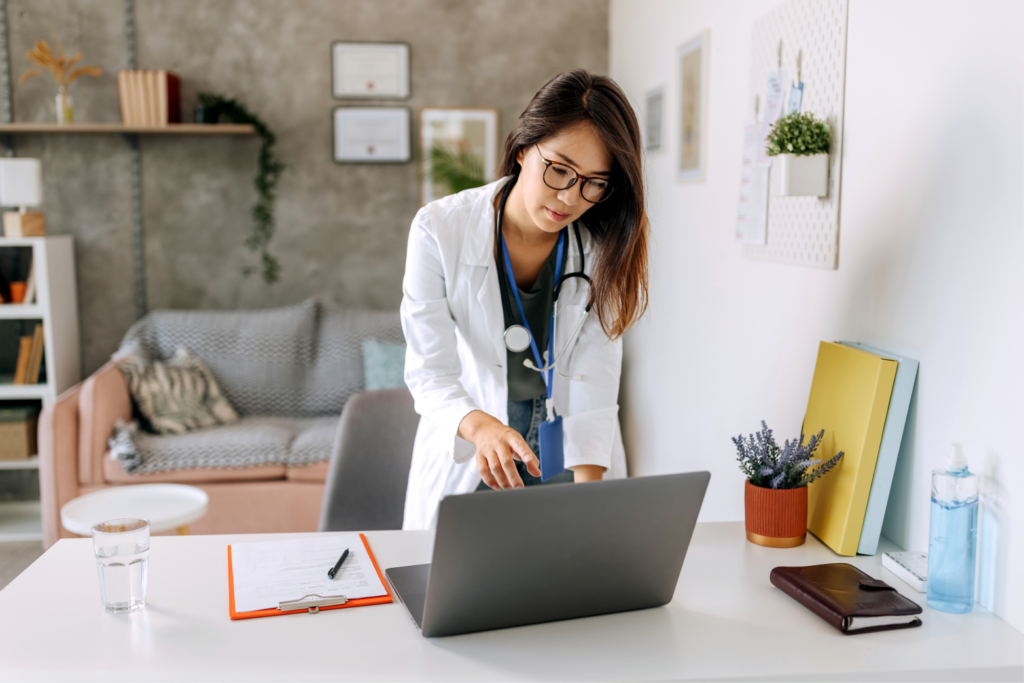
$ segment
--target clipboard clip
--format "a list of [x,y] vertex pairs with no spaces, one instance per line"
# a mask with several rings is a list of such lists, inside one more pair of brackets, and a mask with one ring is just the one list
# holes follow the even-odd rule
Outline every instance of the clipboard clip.
[[279,602],[278,610],[283,612],[295,610],[308,609],[309,614],[315,614],[319,613],[321,607],[326,607],[340,605],[348,603],[348,599],[345,595],[326,598],[317,594],[310,594],[296,600],[286,601]]

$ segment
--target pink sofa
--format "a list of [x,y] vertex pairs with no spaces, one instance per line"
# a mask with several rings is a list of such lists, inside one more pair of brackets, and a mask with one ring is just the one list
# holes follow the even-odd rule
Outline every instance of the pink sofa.
[[40,477],[44,546],[48,548],[58,539],[75,537],[60,525],[60,508],[74,497],[117,485],[161,482],[186,483],[203,489],[209,496],[208,515],[190,526],[190,531],[197,534],[316,531],[328,462],[296,467],[269,465],[246,468],[181,470],[147,475],[135,475],[125,472],[120,462],[107,457],[107,442],[117,420],[131,420],[132,410],[126,382],[114,362],[109,362],[83,382],[62,394],[54,404],[44,409],[39,423]]
[[[266,464],[243,467],[206,467],[139,474],[126,471],[121,461],[110,458],[108,443],[117,422],[132,420],[132,406],[126,382],[113,360],[44,409],[39,422],[40,480],[44,546],[49,548],[58,538],[74,537],[60,526],[60,507],[77,496],[114,486],[157,482],[186,483],[201,488],[210,496],[207,516],[189,526],[195,534],[316,531],[329,462],[294,466]],[[159,312],[142,318],[124,338],[147,345],[148,355],[169,356],[173,345],[165,340],[185,338],[200,358],[205,344],[212,371],[216,374],[229,399],[234,391],[237,409],[263,395],[268,405],[295,406],[317,404],[309,416],[320,415],[323,422],[340,413],[346,397],[364,389],[361,348],[363,338],[402,339],[397,313],[362,312],[333,308],[311,300],[293,307],[249,312]],[[269,379],[259,376],[259,369],[275,362],[274,354],[260,346],[278,321],[285,320],[300,358],[294,370],[285,369]],[[247,360],[235,364],[238,350],[255,349]],[[220,361],[210,349],[225,348]],[[245,361],[257,369],[247,378]],[[276,360],[282,359],[278,343]]]

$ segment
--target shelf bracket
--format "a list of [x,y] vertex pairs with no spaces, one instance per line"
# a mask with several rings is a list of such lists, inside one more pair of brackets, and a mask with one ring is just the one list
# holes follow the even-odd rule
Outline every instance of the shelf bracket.
[[[133,251],[135,278],[135,307],[137,320],[147,313],[146,287],[145,237],[142,201],[142,161],[139,135],[135,134],[122,134],[131,149],[131,155],[132,209],[133,233]],[[125,0],[124,5],[127,66],[129,70],[137,69],[137,52],[135,10],[135,0]]]
[[[11,67],[7,0],[0,0],[0,78],[2,78],[2,111],[0,115],[3,123],[13,123],[13,104],[11,80]],[[11,157],[15,156],[15,145],[13,135],[3,136],[6,147],[6,156]]]

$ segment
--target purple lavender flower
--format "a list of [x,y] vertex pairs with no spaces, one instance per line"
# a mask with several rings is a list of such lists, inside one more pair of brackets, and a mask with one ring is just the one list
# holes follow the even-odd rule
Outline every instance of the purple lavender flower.
[[731,439],[737,449],[737,458],[740,468],[755,486],[777,489],[787,489],[805,486],[826,474],[837,465],[843,455],[842,450],[824,464],[812,455],[823,442],[824,430],[815,435],[804,445],[805,435],[801,434],[799,440],[785,441],[784,447],[780,449],[765,421],[761,421],[761,432],[750,434],[745,441],[742,434]]

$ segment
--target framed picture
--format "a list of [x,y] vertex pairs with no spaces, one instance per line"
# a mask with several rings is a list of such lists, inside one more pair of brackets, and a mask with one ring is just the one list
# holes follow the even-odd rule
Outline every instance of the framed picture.
[[407,99],[410,94],[410,46],[406,43],[339,42],[332,43],[332,85],[334,99]]
[[680,144],[676,179],[686,182],[704,182],[707,152],[706,146],[708,73],[707,65],[708,55],[709,31],[705,31],[679,47],[677,54],[680,91]]
[[645,147],[648,152],[660,151],[662,147],[663,96],[663,88],[659,87],[647,93],[645,97],[644,126]]
[[333,134],[334,160],[338,163],[403,163],[411,160],[410,130],[411,126],[411,115],[408,107],[336,107],[333,112]]
[[420,131],[422,170],[421,200],[424,205],[438,198],[497,180],[498,150],[497,130],[498,126],[498,111],[494,109],[472,109],[424,108],[420,114]]

